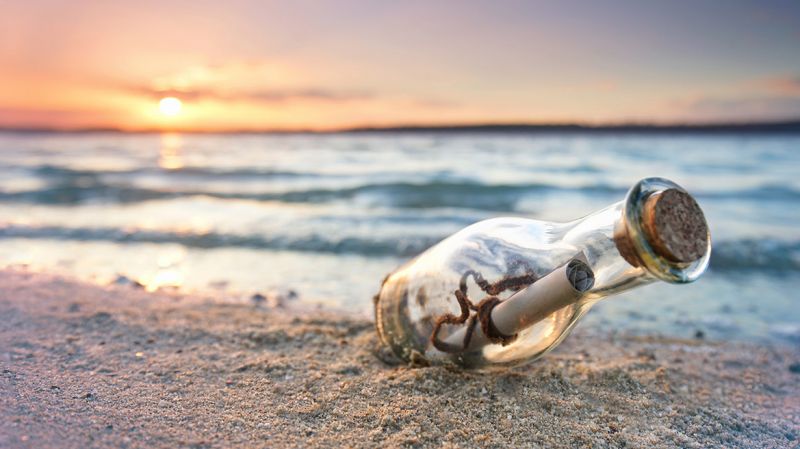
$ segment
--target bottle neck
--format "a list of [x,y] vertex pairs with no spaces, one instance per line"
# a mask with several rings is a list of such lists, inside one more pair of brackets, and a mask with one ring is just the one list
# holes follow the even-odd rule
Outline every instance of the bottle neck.
[[574,244],[586,257],[596,276],[595,287],[587,294],[587,298],[600,298],[658,280],[674,283],[686,283],[696,280],[706,269],[710,254],[710,238],[704,216],[696,202],[684,189],[670,181],[659,178],[647,178],[636,184],[629,192],[625,200],[568,225],[564,240]]

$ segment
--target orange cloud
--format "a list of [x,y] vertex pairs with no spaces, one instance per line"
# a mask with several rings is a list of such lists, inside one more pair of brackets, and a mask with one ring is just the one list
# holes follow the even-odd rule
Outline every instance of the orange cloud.
[[[155,99],[172,96],[191,102],[245,103],[262,104],[270,106],[293,103],[340,103],[394,101],[400,100],[406,96],[386,93],[378,93],[365,89],[326,85],[322,85],[310,76],[302,74],[307,72],[286,65],[272,62],[254,60],[191,66],[170,74],[153,78],[150,82],[139,84],[112,83],[111,87],[130,94]],[[442,108],[455,106],[453,102],[439,98],[414,97],[405,102],[410,105]]]
[[378,97],[372,93],[361,91],[340,91],[322,88],[279,88],[249,91],[242,91],[218,90],[212,87],[206,88],[180,88],[156,89],[145,87],[131,87],[126,90],[133,93],[147,96],[155,99],[172,96],[188,101],[199,101],[212,100],[226,102],[247,102],[273,104],[297,101],[342,102],[369,100]]
[[792,75],[786,76],[769,78],[757,81],[757,85],[764,88],[769,91],[779,95],[800,95],[800,75]]
[[676,103],[677,109],[690,120],[709,121],[748,121],[795,120],[800,114],[800,98],[784,96],[747,96],[731,98],[715,96],[706,96]]

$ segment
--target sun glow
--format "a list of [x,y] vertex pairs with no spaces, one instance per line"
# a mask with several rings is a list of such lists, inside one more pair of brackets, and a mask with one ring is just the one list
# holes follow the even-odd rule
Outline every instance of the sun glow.
[[159,103],[159,109],[162,114],[166,116],[174,116],[180,113],[182,106],[182,102],[178,98],[172,97],[166,97],[161,99]]

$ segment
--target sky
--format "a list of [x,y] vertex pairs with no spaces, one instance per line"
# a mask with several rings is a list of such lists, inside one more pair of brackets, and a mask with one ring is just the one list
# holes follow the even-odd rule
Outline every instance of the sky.
[[[747,122],[800,119],[800,1],[548,1],[303,1],[174,1],[0,0],[0,127],[163,129],[218,131],[280,129],[334,129],[363,126],[499,123],[582,123],[586,124]],[[180,111],[158,107],[166,96],[180,100]]]

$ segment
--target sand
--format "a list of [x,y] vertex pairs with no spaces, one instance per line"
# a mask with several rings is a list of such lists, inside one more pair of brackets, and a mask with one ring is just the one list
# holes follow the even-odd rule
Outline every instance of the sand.
[[800,349],[789,347],[631,336],[580,328],[549,356],[526,366],[484,374],[441,367],[409,367],[395,362],[378,347],[371,321],[328,312],[306,313],[200,297],[147,293],[130,286],[99,287],[51,275],[5,270],[0,275],[0,448],[94,447],[540,447],[797,447],[800,442]]

